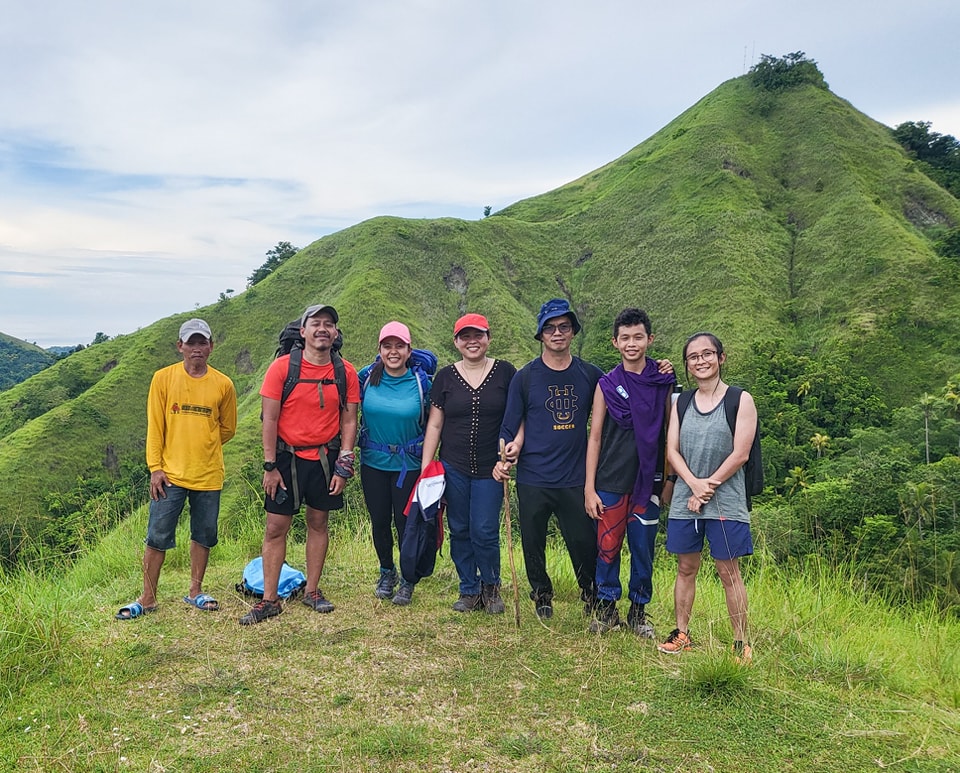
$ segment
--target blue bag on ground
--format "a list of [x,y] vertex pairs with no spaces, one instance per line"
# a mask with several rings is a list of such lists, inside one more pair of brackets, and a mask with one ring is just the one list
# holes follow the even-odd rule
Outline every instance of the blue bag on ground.
[[[258,556],[248,563],[243,572],[242,581],[235,586],[236,591],[244,595],[263,598],[264,588],[264,579],[262,561],[262,557]],[[306,584],[306,578],[303,573],[285,562],[282,566],[278,586],[278,596],[285,599],[301,595]]]

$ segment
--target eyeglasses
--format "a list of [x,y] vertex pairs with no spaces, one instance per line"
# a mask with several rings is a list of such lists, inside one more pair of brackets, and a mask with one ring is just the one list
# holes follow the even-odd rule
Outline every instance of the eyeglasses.
[[702,352],[691,354],[686,357],[686,361],[689,363],[696,363],[700,361],[708,362],[714,359],[717,355],[717,351],[713,350],[706,350]]
[[555,332],[558,332],[562,334],[566,334],[572,331],[573,327],[572,323],[562,323],[558,324],[545,324],[542,329],[543,334],[551,335]]

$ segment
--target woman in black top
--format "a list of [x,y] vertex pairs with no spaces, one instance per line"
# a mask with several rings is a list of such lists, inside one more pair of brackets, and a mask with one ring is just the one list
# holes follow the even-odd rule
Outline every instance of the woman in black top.
[[481,314],[466,314],[454,325],[454,343],[461,355],[461,360],[440,370],[435,377],[430,394],[431,409],[425,432],[422,460],[424,467],[432,460],[439,445],[439,457],[445,468],[447,512],[450,553],[458,573],[460,595],[452,609],[463,612],[484,610],[491,614],[504,613],[504,604],[500,595],[500,566],[499,517],[502,500],[502,485],[490,476],[497,460],[499,431],[506,403],[507,390],[516,370],[510,362],[486,357],[490,341],[489,323]]

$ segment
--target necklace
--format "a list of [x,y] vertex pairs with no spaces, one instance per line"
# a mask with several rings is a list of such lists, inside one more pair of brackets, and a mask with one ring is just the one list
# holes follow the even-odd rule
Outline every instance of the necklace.
[[489,358],[485,358],[483,363],[478,367],[469,367],[465,360],[456,363],[458,371],[463,379],[471,388],[475,389],[482,384],[485,379],[488,369],[492,364],[493,360]]

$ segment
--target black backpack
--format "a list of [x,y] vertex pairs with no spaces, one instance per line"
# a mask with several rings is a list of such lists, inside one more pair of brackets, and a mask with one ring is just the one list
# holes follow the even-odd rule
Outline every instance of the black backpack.
[[298,319],[287,324],[279,334],[278,347],[274,357],[290,354],[288,373],[282,389],[281,405],[284,403],[298,383],[318,383],[322,385],[336,384],[339,396],[340,410],[344,409],[347,402],[346,372],[340,352],[343,342],[342,334],[338,331],[337,337],[333,343],[330,355],[334,370],[334,379],[300,379],[304,344],[304,339],[300,332],[302,323]]
[[[749,453],[748,459],[744,466],[745,485],[748,511],[752,509],[752,496],[762,494],[764,487],[764,475],[761,454],[759,417],[756,430]],[[742,389],[735,386],[728,386],[723,399],[726,419],[731,432],[735,434],[736,423]],[[681,426],[683,418],[697,389],[682,392],[677,399],[677,408],[678,422]]]

